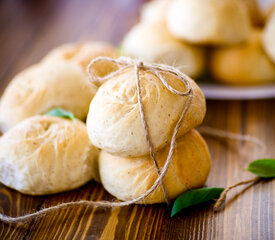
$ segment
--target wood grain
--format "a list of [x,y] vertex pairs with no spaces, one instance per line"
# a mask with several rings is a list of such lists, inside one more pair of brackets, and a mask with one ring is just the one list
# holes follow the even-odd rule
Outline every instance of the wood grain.
[[[203,204],[187,210],[170,219],[170,208],[164,205],[142,206],[132,206],[114,209],[71,208],[57,212],[31,222],[18,225],[0,223],[0,239],[154,239],[245,239],[274,240],[274,201],[275,185],[274,181],[263,181],[253,186],[243,186],[230,192],[225,209],[218,214],[213,213],[212,206]],[[14,74],[28,66],[38,61],[52,48],[64,42],[87,40],[105,40],[117,45],[121,40],[123,36],[138,19],[138,9],[144,1],[122,0],[81,0],[50,0],[38,1],[10,0],[0,2],[0,90],[2,91]],[[267,146],[266,157],[275,157],[275,99],[254,101],[207,101],[208,110],[204,124],[213,127],[227,130],[232,132],[248,134],[263,140]],[[212,169],[207,184],[209,186],[223,187],[251,177],[251,173],[242,171],[251,160],[261,156],[258,147],[250,143],[245,143],[230,141],[219,141],[210,137],[206,137],[212,156]],[[14,216],[63,202],[82,199],[98,200],[102,199],[113,200],[112,196],[105,192],[101,185],[91,181],[86,185],[74,191],[43,197],[33,197],[24,195],[0,185],[0,209],[3,213]]]

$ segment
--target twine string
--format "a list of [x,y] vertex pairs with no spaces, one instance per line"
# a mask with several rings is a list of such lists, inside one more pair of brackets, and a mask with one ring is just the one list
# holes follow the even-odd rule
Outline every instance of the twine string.
[[[244,135],[230,132],[219,129],[212,128],[207,126],[201,126],[197,128],[198,131],[203,134],[220,138],[230,139],[233,140],[250,142],[255,144],[259,146],[261,150],[261,154],[265,154],[266,150],[266,146],[263,141],[259,139],[249,135]],[[226,198],[227,194],[230,190],[242,185],[250,183],[255,183],[259,181],[260,180],[259,176],[248,180],[242,181],[241,181],[226,188],[224,190],[216,202],[214,206],[214,211],[217,212],[221,209],[221,205],[222,205]]]
[[[95,207],[103,207],[107,208],[128,206],[135,203],[142,201],[160,185],[161,184],[165,199],[168,202],[167,192],[162,184],[162,181],[168,169],[173,155],[176,144],[176,138],[180,127],[186,114],[190,107],[193,97],[193,90],[189,82],[189,77],[175,68],[158,64],[147,64],[123,57],[116,59],[105,57],[99,57],[93,60],[92,60],[87,69],[92,82],[101,84],[128,68],[134,67],[135,71],[137,86],[139,107],[142,121],[146,135],[147,142],[150,150],[150,155],[154,162],[158,175],[156,180],[149,190],[140,196],[132,200],[116,202],[108,201],[100,201],[82,200],[63,203],[36,211],[36,212],[16,217],[11,217],[0,213],[0,220],[7,223],[15,223],[28,221],[38,217],[40,217],[51,212],[74,206]],[[147,122],[144,115],[144,110],[141,93],[139,71],[140,69],[149,71],[157,76],[169,91],[175,94],[188,97],[184,108],[173,131],[168,155],[164,165],[160,171],[160,169],[155,158],[155,154],[149,131]],[[103,77],[96,77],[92,72],[92,66],[99,62],[107,62],[115,64],[120,67],[119,69]],[[175,89],[171,85],[170,86],[160,73],[164,72],[172,74],[176,76],[186,85],[186,92],[181,92]]]
[[[159,166],[156,160],[154,147],[152,142],[150,133],[148,129],[148,125],[146,119],[145,120],[144,108],[142,100],[141,87],[140,85],[139,70],[143,68],[143,62],[140,62],[139,65],[135,65],[134,69],[135,69],[136,82],[137,86],[138,98],[139,107],[141,118],[142,123],[145,130],[145,135],[149,149],[151,159],[153,160],[158,176],[160,175],[160,171]],[[168,205],[169,204],[169,200],[167,192],[165,187],[163,183],[163,181],[161,181],[161,185],[162,191],[164,195],[165,201]]]
[[266,146],[263,141],[255,137],[248,135],[239,134],[226,131],[219,129],[214,128],[206,126],[201,126],[196,129],[202,134],[203,134],[220,138],[222,138],[240,141],[244,141],[253,143],[257,145],[261,148],[263,155],[266,151]]
[[250,183],[255,183],[259,181],[260,179],[260,177],[257,177],[247,180],[239,182],[235,184],[224,189],[224,190],[221,194],[219,198],[216,202],[214,206],[214,210],[215,212],[219,211],[221,206],[225,200],[226,198],[227,193],[232,189],[238,187],[238,186]]

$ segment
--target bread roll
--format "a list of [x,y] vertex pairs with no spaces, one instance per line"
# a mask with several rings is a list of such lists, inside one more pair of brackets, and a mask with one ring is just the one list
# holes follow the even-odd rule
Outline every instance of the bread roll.
[[[203,186],[207,179],[211,165],[209,152],[206,143],[196,130],[192,130],[177,140],[177,145],[167,172],[164,178],[163,182],[167,192],[169,199],[173,199],[185,191],[195,188]],[[99,158],[99,167],[101,181],[105,189],[110,193],[119,199],[125,201],[134,199],[141,196],[149,190],[158,177],[153,161],[149,156],[134,158],[130,158],[115,156],[103,151],[102,151]],[[149,204],[165,202],[164,196],[160,186],[156,190],[149,195],[145,200],[138,203]],[[156,156],[159,166],[162,167],[165,163],[169,150],[169,145],[157,153]]]
[[247,9],[241,1],[237,0],[173,0],[171,3],[167,11],[166,19],[169,30],[177,37],[190,42],[200,44],[233,44],[245,41],[248,38],[250,30],[250,21]]
[[210,65],[210,69],[214,77],[218,80],[225,83],[232,84],[257,84],[262,83],[275,82],[275,66],[269,59],[265,53],[262,48],[261,41],[261,34],[260,30],[254,30],[250,40],[247,44],[240,45],[232,47],[217,49],[213,51],[211,58]]
[[273,62],[275,65],[275,11],[273,11],[273,13],[269,19],[264,30],[263,37],[263,46],[266,52],[270,58]]
[[141,21],[146,23],[153,22],[160,22],[164,23],[165,21],[166,10],[171,2],[171,0],[152,0],[154,1],[147,2],[142,6],[141,13]]
[[7,87],[1,99],[0,106],[0,120],[2,127],[6,130],[23,120],[29,117],[43,113],[55,107],[60,107],[66,110],[73,112],[77,118],[82,119],[86,118],[91,100],[95,94],[96,88],[89,82],[88,77],[78,65],[74,63],[61,61],[54,61],[35,65],[28,68],[17,75],[15,77]]
[[0,180],[3,184],[26,194],[37,195],[50,194],[73,189],[78,187],[93,179],[98,178],[97,160],[98,151],[90,142],[86,131],[85,124],[78,120],[72,121],[57,117],[47,116],[35,116],[25,120],[4,134],[0,139]]
[[[114,58],[118,57],[118,54],[115,48],[109,44],[104,42],[84,42],[82,43],[70,43],[62,45],[56,48],[51,51],[44,57],[43,61],[50,62],[58,60],[58,61],[63,60],[73,62],[81,65],[86,74],[87,67],[91,60],[97,57],[101,56],[105,56],[109,57]],[[98,75],[103,76],[113,70],[111,64],[101,64],[100,68],[97,68]]]
[[161,63],[178,67],[182,71],[188,75],[192,77],[197,77],[202,73],[204,66],[204,53],[202,49],[183,42],[174,38],[169,32],[164,24],[160,22],[156,22],[152,23],[142,22],[133,27],[130,31],[125,37],[123,41],[121,46],[121,50],[122,54],[126,55],[131,57],[138,58],[151,62]]
[[[91,103],[87,119],[87,128],[90,139],[94,145],[106,151],[120,156],[133,157],[147,155],[149,152],[141,119],[137,96],[136,77],[135,72],[133,68],[129,68],[107,81],[100,87]],[[154,74],[148,71],[140,70],[140,81],[145,115],[154,147],[159,149],[166,145],[170,140],[176,124],[186,104],[188,97],[184,96],[180,96],[170,92]],[[189,109],[187,112],[178,134],[180,136],[201,123],[204,117],[206,109],[204,95],[194,81],[189,78],[188,80],[193,89],[194,96]],[[175,75],[164,73],[162,74],[169,84],[179,91],[186,91],[185,85]]]

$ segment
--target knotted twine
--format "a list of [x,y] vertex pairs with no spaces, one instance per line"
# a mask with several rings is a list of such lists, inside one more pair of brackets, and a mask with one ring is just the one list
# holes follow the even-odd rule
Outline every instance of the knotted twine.
[[[149,148],[150,156],[154,163],[158,176],[156,180],[149,190],[148,190],[141,196],[131,200],[118,202],[106,201],[100,201],[82,200],[63,203],[36,211],[36,212],[17,217],[10,217],[0,213],[0,220],[7,223],[15,223],[27,221],[54,211],[59,210],[73,206],[94,207],[103,207],[107,208],[128,206],[137,202],[141,202],[160,185],[162,189],[166,203],[169,203],[167,192],[162,182],[170,164],[176,145],[176,138],[180,127],[187,112],[190,107],[193,97],[193,90],[190,81],[192,81],[188,76],[173,67],[160,64],[145,64],[141,61],[134,60],[125,57],[121,57],[117,59],[113,59],[108,57],[98,57],[89,63],[87,70],[91,80],[94,84],[98,83],[101,84],[104,82],[117,75],[126,69],[130,68],[134,68],[135,72],[135,77],[137,88],[139,108],[142,122],[144,128],[146,140]],[[151,138],[148,124],[145,117],[140,84],[140,70],[148,71],[157,76],[166,88],[171,92],[176,95],[188,97],[184,108],[181,113],[173,132],[168,155],[162,170],[159,167],[155,156],[155,152]],[[112,63],[118,66],[118,70],[111,73],[103,77],[97,77],[89,70],[98,62]],[[168,73],[177,76],[184,84],[186,88],[185,92],[178,91],[168,84],[162,75],[162,72]]]

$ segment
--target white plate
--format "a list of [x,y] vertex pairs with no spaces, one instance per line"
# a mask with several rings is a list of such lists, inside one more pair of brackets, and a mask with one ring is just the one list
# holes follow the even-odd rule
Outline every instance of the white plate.
[[229,86],[220,84],[204,83],[198,83],[198,84],[204,93],[206,99],[227,100],[239,100],[260,99],[275,98],[275,84],[272,84],[260,86]]

